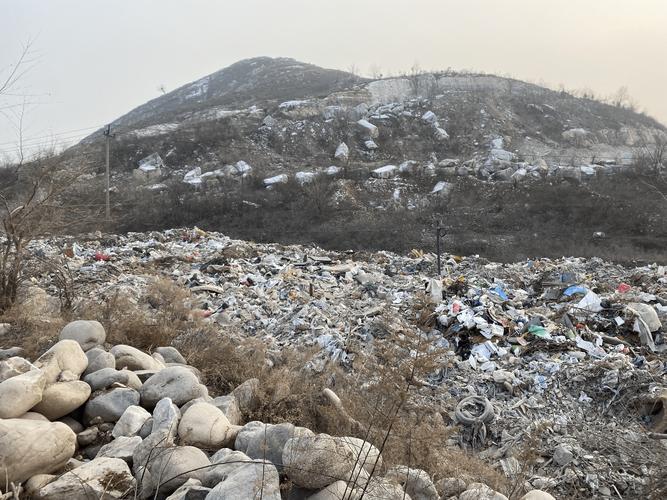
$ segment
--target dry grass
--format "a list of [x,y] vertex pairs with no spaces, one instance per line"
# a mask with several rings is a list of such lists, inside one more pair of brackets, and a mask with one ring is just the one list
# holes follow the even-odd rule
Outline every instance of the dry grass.
[[[246,421],[257,420],[269,423],[289,422],[333,435],[351,435],[367,440],[380,448],[387,467],[404,465],[425,470],[435,480],[447,477],[461,477],[470,481],[482,481],[498,491],[509,491],[507,480],[487,464],[471,455],[448,446],[447,441],[457,429],[446,425],[438,406],[420,380],[437,366],[440,353],[430,349],[421,332],[407,331],[395,325],[385,324],[386,337],[370,356],[358,355],[355,371],[347,371],[328,361],[320,372],[312,370],[312,361],[319,354],[314,350],[268,353],[264,344],[257,340],[243,339],[232,330],[220,328],[193,312],[193,300],[188,291],[168,280],[157,279],[150,283],[143,295],[136,302],[119,293],[103,304],[82,304],[77,311],[77,318],[99,320],[106,327],[108,343],[125,343],[147,351],[159,346],[175,345],[189,362],[200,370],[212,394],[226,394],[250,377],[259,379],[258,405],[243,416]],[[36,357],[53,343],[62,327],[70,318],[60,317],[45,323],[18,304],[1,319],[12,322],[30,356]],[[331,388],[338,394],[351,418],[361,425],[355,427],[322,396],[324,388]],[[425,300],[416,312],[426,328],[431,313]]]

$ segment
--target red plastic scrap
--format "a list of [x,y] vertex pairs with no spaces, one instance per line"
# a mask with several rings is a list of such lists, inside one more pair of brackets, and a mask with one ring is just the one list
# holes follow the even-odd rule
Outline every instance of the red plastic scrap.
[[625,283],[620,283],[618,287],[617,286],[617,291],[620,293],[626,293],[630,291],[631,290],[631,286]]
[[95,261],[102,261],[106,262],[110,260],[110,256],[109,255],[99,251],[97,251],[94,257]]

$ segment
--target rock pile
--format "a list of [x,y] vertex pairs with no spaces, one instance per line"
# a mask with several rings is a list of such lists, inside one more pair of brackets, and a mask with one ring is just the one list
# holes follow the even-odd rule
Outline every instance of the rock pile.
[[436,485],[424,471],[403,467],[385,468],[380,451],[360,438],[323,435],[286,423],[277,425],[240,421],[240,411],[259,388],[256,380],[248,381],[227,396],[212,398],[200,381],[198,372],[172,347],[157,348],[151,355],[127,345],[117,345],[105,350],[105,329],[96,321],[75,321],[62,328],[59,341],[33,363],[16,355],[0,362],[0,409],[0,487],[8,499],[23,493],[35,499],[144,498],[192,499],[259,498],[281,500],[281,486],[289,481],[293,485],[288,498],[319,499],[354,498],[389,499],[436,499],[459,495],[459,499],[470,498],[507,498],[478,483],[467,485],[452,479]]

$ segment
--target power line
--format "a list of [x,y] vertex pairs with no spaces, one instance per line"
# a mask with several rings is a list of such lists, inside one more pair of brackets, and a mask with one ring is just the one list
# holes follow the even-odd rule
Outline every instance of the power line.
[[[69,130],[55,133],[48,135],[27,138],[22,141],[23,144],[30,143],[47,139],[51,139],[55,137],[63,136],[73,134],[76,132],[80,132],[103,128],[103,126],[94,126],[78,129]],[[9,141],[1,143],[0,142],[0,146],[10,145],[14,145],[19,141]],[[83,135],[81,134],[75,134],[78,135]]]

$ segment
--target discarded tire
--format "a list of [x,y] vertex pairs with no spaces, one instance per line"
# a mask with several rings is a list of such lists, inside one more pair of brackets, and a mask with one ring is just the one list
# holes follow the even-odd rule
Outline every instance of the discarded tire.
[[455,417],[458,422],[464,425],[470,426],[482,423],[488,423],[493,421],[495,415],[493,407],[489,400],[480,396],[471,396],[465,398],[458,403],[455,412]]

